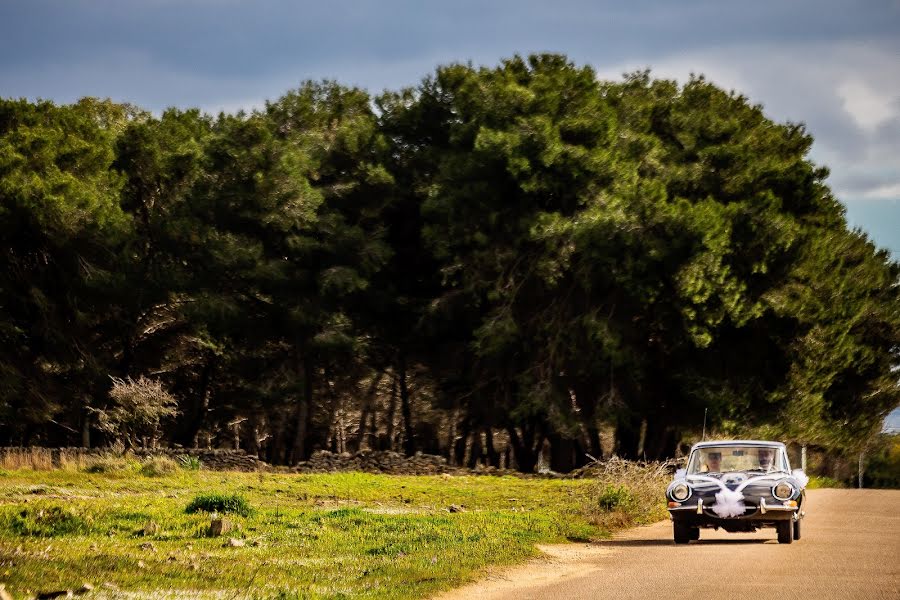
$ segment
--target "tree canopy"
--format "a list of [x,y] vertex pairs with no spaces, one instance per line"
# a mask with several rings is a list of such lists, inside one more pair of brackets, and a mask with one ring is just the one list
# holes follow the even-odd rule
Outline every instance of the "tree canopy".
[[315,449],[348,450],[371,448],[444,453],[453,462],[534,469],[543,450],[555,469],[573,468],[590,456],[669,457],[698,432],[707,410],[713,427],[728,434],[759,433],[848,453],[864,446],[900,399],[900,265],[848,222],[826,183],[828,170],[808,159],[813,139],[802,124],[772,122],[759,106],[698,76],[681,85],[640,72],[602,82],[591,68],[550,54],[511,58],[494,67],[440,66],[417,86],[376,96],[330,81],[308,82],[252,112],[213,116],[175,108],[156,116],[134,107],[88,98],[72,104],[0,100],[0,322],[0,444],[99,444],[114,442],[117,430],[102,419],[125,406],[115,382],[140,381],[166,399],[158,430],[164,442],[185,445],[238,443],[274,463],[297,463]]

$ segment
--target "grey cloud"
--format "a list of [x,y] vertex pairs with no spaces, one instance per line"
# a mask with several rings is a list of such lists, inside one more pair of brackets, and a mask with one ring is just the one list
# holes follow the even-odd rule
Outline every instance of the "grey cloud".
[[60,1],[32,0],[27,3],[4,3],[0,10],[0,54],[2,63],[14,62],[38,67],[63,55],[77,60],[129,48],[151,57],[154,63],[212,74],[266,76],[292,65],[308,66],[343,57],[374,56],[386,61],[407,59],[410,55],[436,55],[452,49],[454,58],[495,61],[500,55],[543,50],[565,50],[578,58],[602,48],[602,62],[617,62],[645,50],[685,51],[725,43],[854,39],[860,37],[890,39],[900,28],[900,11],[893,2],[870,2],[868,10],[861,10],[859,3],[832,0],[783,2],[776,0],[752,3],[637,1],[626,3],[577,0],[555,4],[534,0],[432,2],[337,0],[327,3],[301,3],[277,0],[255,2],[213,1]]
[[[199,106],[211,110],[258,106],[306,79],[332,78],[376,92],[415,84],[439,64],[470,61],[489,65],[513,54],[543,51],[563,52],[578,63],[590,63],[605,77],[618,78],[622,72],[650,66],[656,75],[684,78],[691,72],[704,73],[713,81],[746,94],[776,120],[803,122],[816,139],[811,158],[832,168],[831,186],[849,206],[888,196],[900,179],[900,3],[893,1],[810,0],[749,2],[638,0],[627,2],[510,0],[437,3],[418,0],[334,0],[328,3],[301,3],[284,0],[54,0],[0,3],[0,95],[50,98],[67,102],[84,95],[108,96],[159,111],[168,106]],[[863,219],[879,214],[873,229],[893,224],[890,246],[900,247],[900,208],[859,212]]]

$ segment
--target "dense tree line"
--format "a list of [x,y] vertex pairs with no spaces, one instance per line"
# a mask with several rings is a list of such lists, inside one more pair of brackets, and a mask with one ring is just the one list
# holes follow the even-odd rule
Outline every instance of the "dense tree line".
[[44,101],[0,100],[0,444],[106,444],[118,439],[110,415],[133,412],[116,386],[132,384],[159,390],[178,412],[161,411],[162,427],[144,435],[181,446],[238,444],[274,463],[296,463],[318,447],[340,451],[373,448],[444,453],[453,461],[534,468],[544,448],[560,470],[609,451],[610,433],[620,456],[666,457],[700,428],[706,408],[712,429],[738,433],[758,432],[831,448],[860,448],[900,400],[896,369],[900,361],[900,265],[845,222],[843,208],[825,184],[828,171],[807,159],[813,139],[800,124],[771,122],[759,107],[696,76],[683,85],[637,73],[611,83],[555,54],[507,60],[495,68],[441,66],[417,87],[375,96],[331,82],[308,83],[252,112],[212,117],[197,110],[168,110],[158,117],[133,106],[91,99],[64,106]]

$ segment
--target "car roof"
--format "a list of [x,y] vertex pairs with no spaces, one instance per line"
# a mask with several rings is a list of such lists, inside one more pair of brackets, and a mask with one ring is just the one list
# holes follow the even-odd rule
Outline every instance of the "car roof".
[[692,447],[692,451],[698,448],[725,446],[735,446],[739,445],[744,446],[755,446],[770,447],[785,448],[785,444],[781,442],[758,440],[716,440],[712,441],[706,441],[697,443]]

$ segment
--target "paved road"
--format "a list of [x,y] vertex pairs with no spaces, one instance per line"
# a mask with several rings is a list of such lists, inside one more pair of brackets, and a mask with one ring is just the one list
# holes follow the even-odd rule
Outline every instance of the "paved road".
[[803,524],[803,538],[790,545],[777,545],[775,529],[766,529],[753,534],[729,534],[722,531],[701,530],[701,539],[686,546],[673,545],[670,521],[630,530],[607,542],[580,546],[581,552],[562,552],[549,561],[536,562],[446,595],[447,599],[476,597],[480,600],[569,599],[645,599],[755,598],[769,600],[808,598],[816,600],[835,599],[900,599],[900,490],[810,490]]

